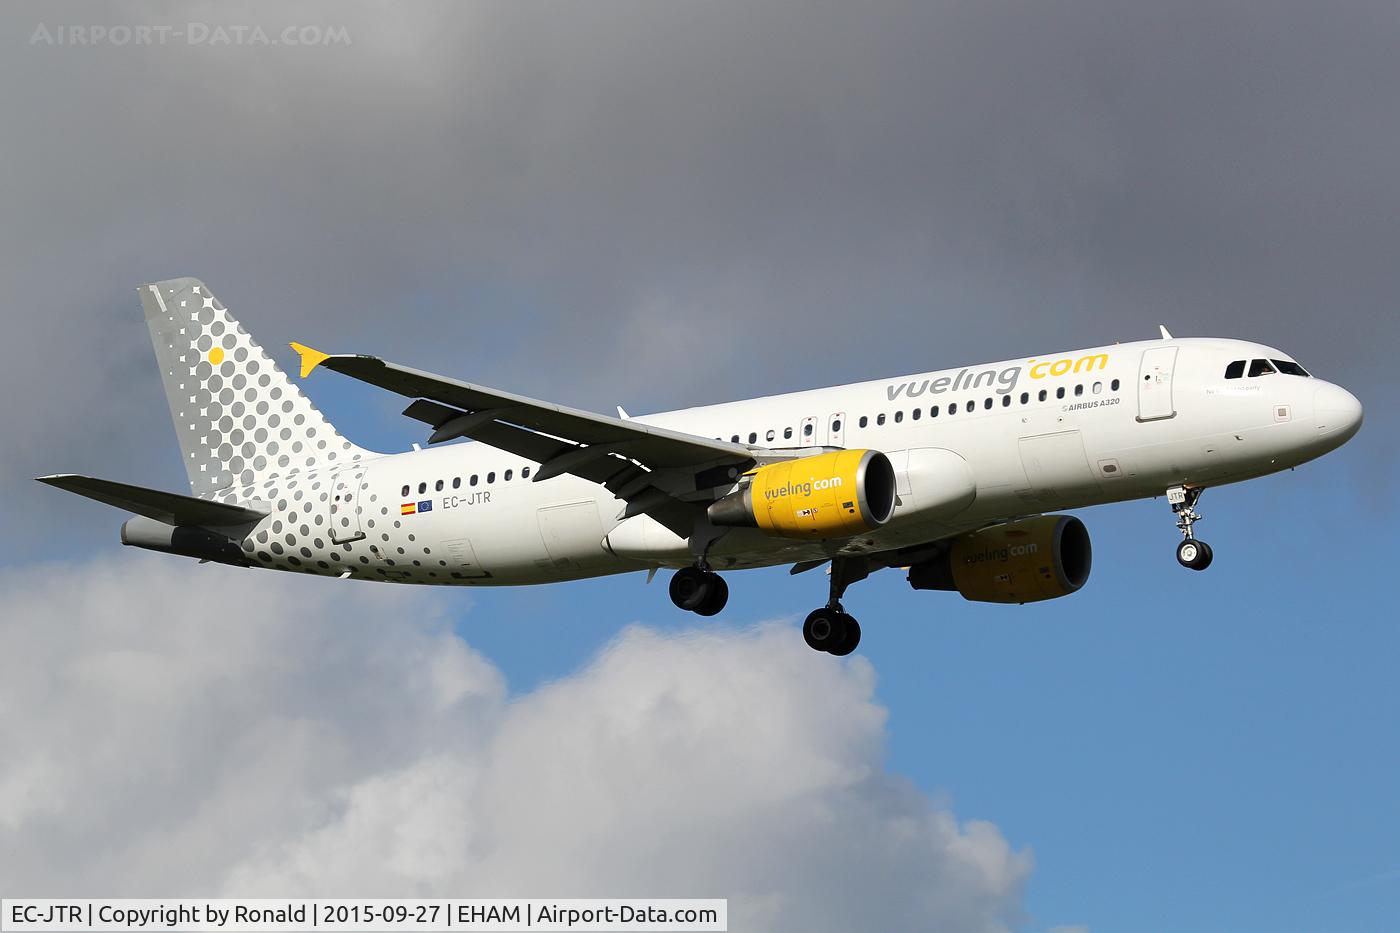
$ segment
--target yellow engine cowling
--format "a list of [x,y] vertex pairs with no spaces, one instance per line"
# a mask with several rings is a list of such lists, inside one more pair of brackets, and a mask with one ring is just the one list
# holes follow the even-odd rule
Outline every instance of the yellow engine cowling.
[[886,523],[894,510],[896,479],[887,456],[877,451],[856,449],[832,452],[765,465],[751,472],[742,488],[714,502],[708,509],[712,523],[723,526],[755,527],[772,536],[802,539],[822,539],[852,536]]
[[956,537],[949,548],[935,559],[910,567],[909,581],[915,589],[957,590],[967,600],[1000,603],[1024,603],[1060,597],[1078,591],[1087,581],[1091,568],[1092,550],[1089,535],[1083,523],[1073,516],[1045,515],[988,527]]

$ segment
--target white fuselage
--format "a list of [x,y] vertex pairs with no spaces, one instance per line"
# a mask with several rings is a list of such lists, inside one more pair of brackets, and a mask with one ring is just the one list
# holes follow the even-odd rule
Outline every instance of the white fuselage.
[[[708,552],[715,569],[763,566],[914,546],[1015,516],[1160,495],[1171,485],[1215,486],[1272,473],[1310,460],[1342,444],[1359,426],[1360,407],[1346,391],[1316,378],[1279,373],[1226,379],[1226,366],[1234,360],[1289,360],[1280,351],[1244,341],[1195,338],[1136,342],[661,413],[633,420],[761,448],[871,448],[889,455],[899,483],[898,507],[889,523],[849,540],[810,543],[766,537],[755,530],[733,529]],[[687,543],[644,515],[622,520],[623,503],[602,486],[567,474],[536,483],[525,476],[538,465],[479,443],[456,444],[369,459],[333,472],[287,475],[261,491],[272,513],[244,539],[253,562],[279,569],[403,582],[466,585],[530,584],[693,563]],[[920,508],[929,481],[908,467],[926,450],[951,451],[965,462],[975,481],[975,497],[953,514]]]

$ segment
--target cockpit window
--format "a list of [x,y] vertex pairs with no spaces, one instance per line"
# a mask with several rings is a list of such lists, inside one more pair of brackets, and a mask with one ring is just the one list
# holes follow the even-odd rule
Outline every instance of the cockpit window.
[[1225,371],[1225,379],[1237,379],[1242,377],[1244,373],[1246,362],[1245,360],[1236,360],[1228,364]]
[[1310,375],[1305,369],[1295,362],[1284,360],[1275,359],[1271,361],[1280,373],[1288,375],[1307,377]]
[[1268,360],[1258,359],[1254,359],[1251,363],[1248,375],[1251,377],[1257,377],[1277,373]]

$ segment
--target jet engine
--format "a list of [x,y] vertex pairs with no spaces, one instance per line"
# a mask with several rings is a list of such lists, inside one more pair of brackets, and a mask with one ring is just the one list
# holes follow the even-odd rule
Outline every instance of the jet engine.
[[1060,597],[1080,590],[1090,575],[1092,551],[1090,537],[1083,523],[1073,516],[1043,515],[988,527],[953,538],[948,548],[936,557],[910,567],[908,579],[914,589],[957,590],[966,600],[999,603],[1025,603]]
[[896,493],[895,473],[888,458],[879,451],[854,449],[831,452],[764,465],[746,475],[740,488],[709,505],[708,513],[711,521],[718,526],[755,527],[772,536],[801,539],[825,539],[855,535],[886,523],[893,513]]

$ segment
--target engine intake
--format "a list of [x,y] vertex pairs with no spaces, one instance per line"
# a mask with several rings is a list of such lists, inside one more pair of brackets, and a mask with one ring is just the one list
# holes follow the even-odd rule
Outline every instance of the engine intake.
[[1086,527],[1076,516],[1044,515],[988,527],[953,538],[950,547],[937,557],[910,567],[908,579],[914,589],[956,590],[967,600],[1000,603],[1025,603],[1060,597],[1076,592],[1088,581],[1092,560],[1092,547]]
[[888,458],[880,451],[856,449],[832,452],[765,465],[749,473],[743,486],[710,505],[707,513],[715,526],[756,527],[767,534],[784,538],[817,539],[844,537],[867,531],[888,521],[894,510],[896,487],[895,473]]

